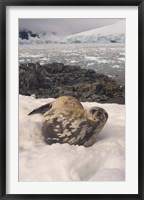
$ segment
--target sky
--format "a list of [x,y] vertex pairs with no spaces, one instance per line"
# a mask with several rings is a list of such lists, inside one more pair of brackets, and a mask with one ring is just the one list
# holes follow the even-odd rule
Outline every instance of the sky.
[[32,31],[36,33],[43,32],[53,32],[59,35],[63,35],[62,36],[69,34],[73,34],[89,30],[104,26],[112,24],[120,20],[122,19],[119,19],[96,19],[91,19],[85,18],[87,19],[81,18],[83,19],[71,18],[60,18],[38,19],[34,18],[36,19],[19,19],[19,29],[26,29]]

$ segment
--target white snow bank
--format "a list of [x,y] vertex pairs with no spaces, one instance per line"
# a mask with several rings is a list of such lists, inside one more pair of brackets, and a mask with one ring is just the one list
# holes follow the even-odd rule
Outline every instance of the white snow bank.
[[97,138],[96,143],[92,147],[86,148],[82,146],[72,146],[68,144],[58,144],[48,145],[44,143],[40,133],[41,121],[42,117],[38,114],[30,116],[27,115],[28,113],[38,106],[44,104],[53,100],[54,99],[36,99],[33,97],[29,97],[20,95],[19,98],[19,181],[125,181],[125,105],[109,104],[101,104],[90,102],[83,103],[83,105],[86,109],[92,106],[100,106],[107,110],[109,117],[107,123]]

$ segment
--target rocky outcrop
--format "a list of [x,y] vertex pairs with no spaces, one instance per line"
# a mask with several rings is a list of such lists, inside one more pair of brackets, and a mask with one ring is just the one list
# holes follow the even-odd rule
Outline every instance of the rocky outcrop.
[[23,41],[23,39],[29,40],[29,36],[34,37],[40,38],[38,37],[40,36],[36,33],[31,32],[33,31],[21,30],[19,32],[19,39],[20,37]]
[[26,64],[20,64],[19,69],[19,93],[23,95],[30,95],[35,94],[36,98],[50,98],[48,97],[55,98],[64,95],[70,95],[75,97],[82,101],[107,102],[125,104],[125,89],[124,85],[117,84],[115,80],[106,76],[101,74],[97,74],[94,70],[88,69],[82,69],[77,66],[68,66],[61,63],[56,63],[41,65],[38,63],[30,63]]

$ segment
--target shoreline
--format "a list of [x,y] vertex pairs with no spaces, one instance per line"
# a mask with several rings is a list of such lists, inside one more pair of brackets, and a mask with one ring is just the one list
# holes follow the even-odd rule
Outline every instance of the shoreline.
[[73,96],[83,102],[91,102],[108,103],[112,103],[125,104],[125,85],[117,83],[114,79],[102,74],[99,74],[93,70],[89,69],[84,69],[78,66],[74,65],[65,65],[62,63],[53,63],[49,64],[41,65],[37,62],[35,63],[29,63],[19,64],[19,94],[25,95],[29,96],[34,95],[38,98],[56,98],[60,96],[64,96],[66,95]]

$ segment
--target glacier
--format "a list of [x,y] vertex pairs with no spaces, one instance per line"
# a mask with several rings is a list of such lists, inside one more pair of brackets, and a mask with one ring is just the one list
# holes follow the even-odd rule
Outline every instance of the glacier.
[[19,38],[19,44],[49,44],[53,43],[60,44],[82,43],[124,43],[125,41],[125,20],[123,19],[113,24],[105,26],[100,28],[94,29],[76,34],[68,35],[63,37],[61,36],[55,35],[51,33],[47,33],[43,34],[41,33],[40,32],[39,37],[31,37],[30,34],[28,40]]

